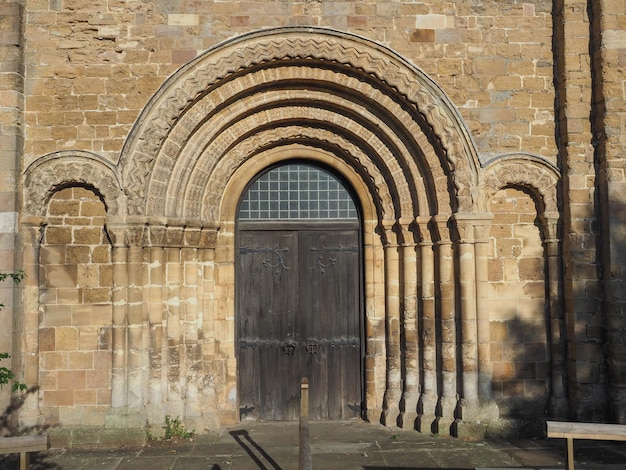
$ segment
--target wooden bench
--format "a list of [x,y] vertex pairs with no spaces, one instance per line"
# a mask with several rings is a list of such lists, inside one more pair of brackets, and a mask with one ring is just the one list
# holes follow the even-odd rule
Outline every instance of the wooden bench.
[[0,437],[0,454],[7,454],[20,453],[20,470],[28,470],[30,465],[30,452],[46,451],[49,447],[48,434],[41,435],[6,437]]
[[547,438],[563,438],[567,440],[567,455],[566,468],[569,470],[574,470],[574,462],[573,439],[601,440],[626,441],[626,425],[613,424],[593,423],[561,422],[547,421]]

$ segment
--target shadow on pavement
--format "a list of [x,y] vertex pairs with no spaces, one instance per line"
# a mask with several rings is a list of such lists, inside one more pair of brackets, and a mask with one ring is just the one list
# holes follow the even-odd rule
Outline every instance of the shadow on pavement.
[[[57,463],[46,460],[47,454],[35,452],[31,453],[30,462],[30,470],[61,470],[61,467]],[[0,469],[5,470],[16,470],[20,469],[20,454],[11,454],[9,455],[0,455]]]
[[[262,470],[269,470],[270,468],[276,470],[283,470],[262,447],[251,438],[247,430],[236,430],[228,432],[258,466]],[[270,467],[266,466],[259,457],[259,455],[266,460]]]

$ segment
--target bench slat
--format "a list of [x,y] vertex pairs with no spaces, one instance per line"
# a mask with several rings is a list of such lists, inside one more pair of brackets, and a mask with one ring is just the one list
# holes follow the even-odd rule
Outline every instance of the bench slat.
[[49,448],[48,439],[48,435],[36,435],[32,436],[20,436],[0,438],[0,454],[19,453],[30,452],[45,451]]
[[626,425],[597,423],[581,423],[565,422],[547,421],[547,437],[552,438],[565,438],[580,439],[603,440],[626,441]]

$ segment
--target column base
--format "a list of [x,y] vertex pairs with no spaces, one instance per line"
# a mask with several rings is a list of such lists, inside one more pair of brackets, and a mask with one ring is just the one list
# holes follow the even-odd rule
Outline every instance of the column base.
[[403,429],[417,429],[417,422],[418,416],[417,412],[413,411],[407,412],[406,411],[401,413],[398,420],[398,426]]
[[431,433],[436,432],[432,429],[434,424],[437,419],[437,414],[436,414],[438,402],[438,397],[433,394],[430,393],[421,395],[418,404],[418,416],[416,422],[416,430],[422,433]]
[[422,433],[426,433],[430,434],[435,433],[434,428],[434,424],[437,419],[436,415],[432,414],[427,415],[423,414],[418,416],[415,422],[416,423],[415,428],[418,432]]
[[437,417],[435,421],[432,425],[432,430],[433,434],[440,436],[449,436],[454,435],[453,431],[455,422],[454,418],[442,417]]
[[497,404],[492,400],[480,402],[479,400],[469,400],[461,399],[457,406],[457,413],[458,417],[451,427],[453,435],[458,438],[467,439],[484,439],[487,435],[489,424],[499,421],[499,410]]
[[457,403],[456,397],[442,397],[439,398],[437,406],[437,416],[436,422],[433,423],[433,433],[442,436],[447,436],[452,435],[452,426],[455,421],[455,414]]
[[380,421],[383,425],[388,427],[393,426],[399,426],[401,419],[401,413],[398,407],[393,408],[384,410],[381,416],[381,420]]

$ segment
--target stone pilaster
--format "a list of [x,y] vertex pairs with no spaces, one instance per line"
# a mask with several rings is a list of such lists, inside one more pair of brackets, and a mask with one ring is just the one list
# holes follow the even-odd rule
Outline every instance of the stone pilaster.
[[397,425],[400,415],[400,401],[402,394],[401,354],[400,331],[401,324],[400,313],[400,269],[398,236],[396,232],[397,228],[394,221],[388,221],[384,224],[386,240],[384,248],[385,258],[385,274],[386,280],[385,284],[386,340],[386,388],[384,400],[384,408],[382,421],[386,426]]
[[449,435],[455,418],[458,392],[457,385],[458,381],[457,358],[458,339],[455,279],[454,253],[447,216],[434,219],[435,230],[438,234],[436,245],[436,268],[438,279],[437,294],[439,298],[439,305],[437,309],[440,334],[441,362],[440,368],[441,382],[441,388],[439,395],[437,418],[434,431],[441,435]]
[[606,317],[607,337],[608,407],[607,420],[626,424],[626,330],[626,224],[626,173],[624,165],[624,157],[626,150],[623,134],[625,116],[624,109],[626,98],[624,91],[624,53],[626,42],[623,25],[625,14],[623,4],[608,0],[591,1],[592,60],[594,77],[593,100],[594,105],[592,126],[595,148],[595,162],[599,168],[598,190],[602,219],[601,244],[603,267],[602,271],[604,299],[603,307]]
[[[488,423],[498,419],[498,407],[491,399],[487,387],[491,385],[490,360],[488,351],[489,341],[489,324],[488,311],[478,312],[478,305],[483,306],[487,300],[484,285],[479,287],[480,283],[486,281],[487,271],[486,266],[486,238],[489,227],[489,218],[482,214],[458,213],[453,217],[458,232],[459,282],[461,333],[461,360],[463,372],[461,399],[458,408],[458,420],[456,424],[457,437],[478,436],[486,432]],[[477,237],[481,246],[477,249]]]
[[416,429],[421,432],[428,433],[432,431],[432,426],[436,419],[437,395],[437,377],[436,328],[435,322],[436,316],[436,306],[437,290],[435,284],[435,274],[436,268],[434,246],[429,226],[430,218],[425,217],[417,219],[417,228],[420,240],[418,246],[421,261],[420,272],[420,303],[418,327],[421,345],[421,362],[422,374],[421,391],[418,408],[418,416]]
[[[0,272],[14,272],[21,268],[21,263],[16,255],[18,250],[18,229],[19,181],[24,142],[23,130],[24,92],[22,29],[23,2],[9,0],[0,4],[0,201]],[[12,354],[12,359],[2,361],[2,365],[18,372],[19,379],[24,381],[23,371],[26,365],[27,356],[23,356],[21,349],[21,338],[12,332],[22,331],[25,319],[20,316],[22,291],[8,279],[0,285],[0,301],[4,306],[0,313],[0,325],[4,325],[0,332],[0,351]],[[10,386],[0,391],[0,409],[4,409],[10,399]],[[31,362],[37,360],[32,357]]]
[[417,327],[417,270],[419,253],[416,252],[415,234],[413,232],[412,221],[401,220],[403,238],[401,247],[402,273],[403,284],[402,289],[402,326],[403,330],[401,352],[403,359],[403,387],[400,425],[404,428],[414,428],[416,423],[419,397],[420,375],[419,335]]
[[556,80],[558,132],[557,136],[563,179],[563,258],[565,317],[568,351],[568,390],[570,405],[570,418],[580,421],[594,421],[605,419],[607,390],[605,359],[605,311],[603,307],[598,265],[602,251],[598,251],[599,230],[596,186],[598,182],[594,159],[593,134],[588,121],[590,115],[596,113],[599,107],[589,108],[592,101],[592,72],[588,50],[593,41],[590,37],[589,2],[578,0],[562,0],[555,3],[554,38],[557,59]]

